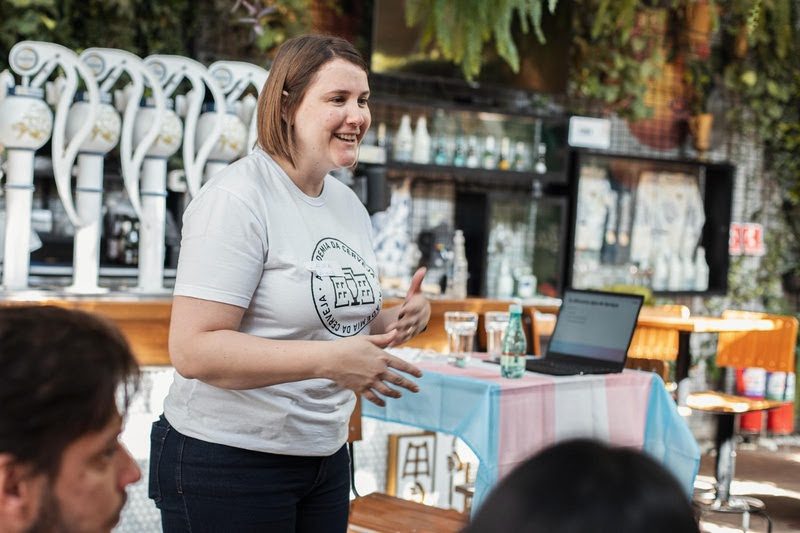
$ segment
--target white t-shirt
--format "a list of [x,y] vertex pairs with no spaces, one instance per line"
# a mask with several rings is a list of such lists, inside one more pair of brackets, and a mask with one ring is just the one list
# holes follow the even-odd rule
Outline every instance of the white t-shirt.
[[[368,214],[352,190],[328,174],[320,197],[307,197],[269,155],[258,149],[211,178],[184,213],[182,242],[174,294],[225,303],[246,308],[239,331],[266,338],[300,340],[331,340],[369,332],[369,323],[378,315],[382,304]],[[335,452],[346,442],[348,422],[356,396],[327,379],[313,379],[248,390],[227,390],[193,379],[186,379],[176,373],[164,406],[166,419],[181,433],[201,440],[257,451],[292,455],[325,456]]]

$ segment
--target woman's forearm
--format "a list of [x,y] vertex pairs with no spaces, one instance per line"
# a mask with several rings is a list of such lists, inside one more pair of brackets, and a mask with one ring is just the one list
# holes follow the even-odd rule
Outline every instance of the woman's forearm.
[[170,353],[176,370],[186,378],[198,379],[216,387],[239,390],[257,388],[277,384],[327,376],[327,363],[335,346],[330,342],[297,340],[270,340],[231,330],[219,330],[197,333],[188,338],[170,339]]

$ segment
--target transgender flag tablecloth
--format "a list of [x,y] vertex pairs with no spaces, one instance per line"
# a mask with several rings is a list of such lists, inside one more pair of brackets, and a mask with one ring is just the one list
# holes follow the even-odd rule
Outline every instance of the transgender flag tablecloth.
[[529,373],[519,380],[500,378],[498,366],[476,361],[463,369],[429,360],[414,362],[425,374],[418,381],[420,393],[405,393],[401,399],[391,399],[383,409],[369,402],[363,402],[363,414],[372,418],[411,425],[429,430],[455,434],[473,449],[480,462],[476,478],[473,512],[478,508],[495,482],[532,454],[553,443],[570,438],[587,437],[644,450],[663,464],[676,476],[689,497],[699,467],[700,450],[658,375],[627,370],[620,374],[573,376],[551,376]]

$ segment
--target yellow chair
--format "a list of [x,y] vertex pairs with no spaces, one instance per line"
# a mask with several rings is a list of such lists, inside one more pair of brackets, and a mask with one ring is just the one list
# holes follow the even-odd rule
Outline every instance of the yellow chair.
[[[679,345],[679,333],[675,330],[642,326],[637,326],[634,331],[625,366],[629,368],[655,372],[661,376],[665,383],[670,383],[670,375],[669,362],[677,360]],[[663,305],[661,306],[643,306],[640,311],[640,316],[676,317],[688,318],[690,313],[688,307],[681,305]]]
[[[716,485],[714,491],[700,496],[697,501],[703,510],[743,513],[743,527],[749,526],[749,513],[761,513],[767,521],[769,531],[771,531],[771,521],[764,511],[764,503],[754,498],[731,496],[730,490],[735,464],[735,426],[737,416],[743,413],[766,410],[782,406],[790,402],[756,399],[711,391],[704,391],[690,394],[687,399],[687,404],[691,409],[718,415],[718,425],[716,437]],[[722,318],[770,320],[774,329],[765,331],[719,333],[716,358],[716,366],[738,368],[755,367],[774,372],[795,372],[795,353],[798,330],[798,321],[795,317],[740,311],[725,311]]]

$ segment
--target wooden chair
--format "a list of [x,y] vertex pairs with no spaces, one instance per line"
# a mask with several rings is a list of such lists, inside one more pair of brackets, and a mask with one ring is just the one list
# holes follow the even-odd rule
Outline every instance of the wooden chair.
[[348,444],[351,459],[350,463],[351,489],[356,498],[351,501],[348,529],[348,533],[401,532],[430,532],[457,533],[467,524],[468,516],[453,510],[449,510],[414,502],[377,492],[363,496],[359,496],[355,486],[355,460],[353,442],[362,439],[361,424],[361,400],[358,396],[356,406],[350,420]]
[[[625,366],[629,368],[654,372],[660,375],[666,384],[671,382],[669,362],[677,360],[679,345],[679,331],[666,329],[641,326],[637,326],[634,331]],[[660,316],[688,318],[690,313],[688,307],[681,305],[663,305],[661,306],[644,306],[640,311],[640,316]]]
[[551,337],[554,330],[557,316],[555,313],[544,313],[535,308],[530,310],[525,314],[529,317],[531,325],[531,341],[532,353],[535,355],[543,355],[550,337]]
[[[754,498],[731,496],[730,491],[735,465],[735,431],[736,419],[739,414],[771,409],[785,405],[789,402],[750,398],[713,391],[705,391],[689,394],[687,404],[691,409],[718,415],[718,424],[716,438],[716,486],[714,491],[700,496],[697,501],[705,511],[736,512],[743,514],[743,529],[749,526],[749,513],[759,513],[764,516],[771,532],[771,523],[764,511],[764,503]],[[795,317],[739,311],[725,311],[722,318],[749,319],[765,319],[773,322],[774,330],[720,333],[718,339],[716,363],[719,367],[756,367],[775,372],[795,372],[795,353],[798,329],[798,321]]]
[[467,524],[468,516],[457,511],[441,509],[379,493],[373,493],[351,502],[348,533],[392,533],[399,532],[456,533],[462,530]]

